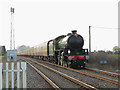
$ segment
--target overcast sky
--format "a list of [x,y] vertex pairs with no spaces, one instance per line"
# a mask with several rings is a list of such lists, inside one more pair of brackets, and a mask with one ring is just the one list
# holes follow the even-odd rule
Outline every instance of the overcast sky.
[[84,49],[85,48],[89,48],[89,26],[95,26],[91,28],[92,40],[92,51],[95,50],[112,50],[113,47],[118,45],[118,30],[116,29],[110,29],[96,28],[96,27],[117,28],[118,28],[118,1],[120,0],[0,0],[0,45],[5,45],[7,49],[10,49],[10,22],[11,18],[10,13],[10,8],[11,6],[15,8],[14,19],[15,38],[16,42],[16,47],[20,46],[21,45],[25,45],[34,46],[54,38],[60,35],[64,35],[71,32],[71,30],[77,30],[78,34],[82,35],[85,41]]

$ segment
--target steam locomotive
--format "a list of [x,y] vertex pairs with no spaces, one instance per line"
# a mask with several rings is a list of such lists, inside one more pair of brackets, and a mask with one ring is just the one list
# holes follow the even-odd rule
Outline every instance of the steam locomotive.
[[88,62],[89,57],[88,53],[88,49],[83,49],[84,41],[82,36],[78,34],[76,30],[73,30],[72,33],[68,33],[67,35],[63,35],[56,37],[56,38],[49,41],[36,46],[20,52],[18,52],[18,55],[27,56],[35,58],[40,58],[38,59],[46,60],[53,63],[67,67],[78,67],[85,68],[85,63]]

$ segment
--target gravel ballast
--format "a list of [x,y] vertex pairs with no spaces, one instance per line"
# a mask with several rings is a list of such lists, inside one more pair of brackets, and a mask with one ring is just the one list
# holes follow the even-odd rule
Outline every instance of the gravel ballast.
[[[69,70],[58,67],[44,63],[40,62],[40,63],[50,67],[61,72],[66,74],[70,76],[83,82],[95,87],[100,89],[105,88],[110,88],[117,89],[118,87],[118,85],[112,83],[102,80],[98,79],[85,75],[79,73]],[[41,70],[41,71],[46,73],[47,76],[48,74],[51,79],[52,77],[52,80],[56,79],[56,82],[61,82],[56,78],[60,78],[57,76],[58,77],[54,77],[57,75],[53,74],[55,75],[51,74],[51,72],[49,70],[45,69],[44,70],[42,66],[40,70]],[[64,86],[68,84],[64,83],[63,82],[62,80],[63,86],[60,87],[66,88],[67,87]],[[68,88],[72,88],[70,87],[69,86],[71,85],[68,85],[67,89]],[[37,59],[33,59],[31,60],[35,60]],[[39,61],[38,59],[37,61]],[[85,72],[87,72],[86,70]]]
[[[64,73],[68,75],[81,81],[93,86],[97,88],[118,88],[118,85],[112,83],[102,80],[98,79],[85,75],[79,73],[69,70],[62,68],[47,64],[48,63],[44,63],[40,62],[43,64],[52,68],[54,68],[54,69]],[[87,72],[87,70],[84,71]],[[82,69],[82,71],[83,71],[83,70]],[[100,75],[99,74],[99,76],[100,76]],[[102,76],[102,75],[101,74],[101,76]]]

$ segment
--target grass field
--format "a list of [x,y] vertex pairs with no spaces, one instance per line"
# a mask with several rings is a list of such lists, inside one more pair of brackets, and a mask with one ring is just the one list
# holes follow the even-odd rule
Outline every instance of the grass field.
[[0,56],[0,60],[2,60],[2,58],[6,57],[4,56]]
[[118,54],[119,59],[120,58],[120,54]]
[[[90,55],[90,58],[88,64],[86,66],[91,68],[95,68],[103,70],[114,71],[118,70],[119,68],[119,67],[120,54],[118,55],[119,54],[114,54],[100,53],[94,53]],[[102,61],[107,61],[107,63],[99,63]]]
[[116,57],[120,57],[120,54],[111,54],[111,56]]

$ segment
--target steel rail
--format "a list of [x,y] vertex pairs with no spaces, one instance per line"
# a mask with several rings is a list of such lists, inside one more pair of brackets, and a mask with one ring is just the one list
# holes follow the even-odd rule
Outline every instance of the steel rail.
[[120,86],[120,82],[118,81],[107,78],[99,76],[92,74],[84,72],[77,70],[67,67],[66,67],[52,63],[44,61],[39,61],[42,62],[47,63],[55,66],[67,69],[72,71],[86,75],[99,79],[109,82],[116,84]]
[[120,75],[116,73],[113,73],[105,71],[99,70],[88,68],[85,69],[87,70],[97,72],[110,75],[110,76],[119,77],[120,77]]
[[[62,76],[75,83],[88,89],[93,90],[98,90],[98,89],[92,86],[78,80],[63,73],[49,67],[39,63],[39,62],[31,60],[29,60],[45,68],[47,68],[47,69],[52,71]],[[26,61],[26,60],[25,59],[25,61]]]
[[62,90],[54,83],[46,76],[36,68],[31,64],[30,63],[26,61],[30,66],[42,76],[53,88],[57,90]]

